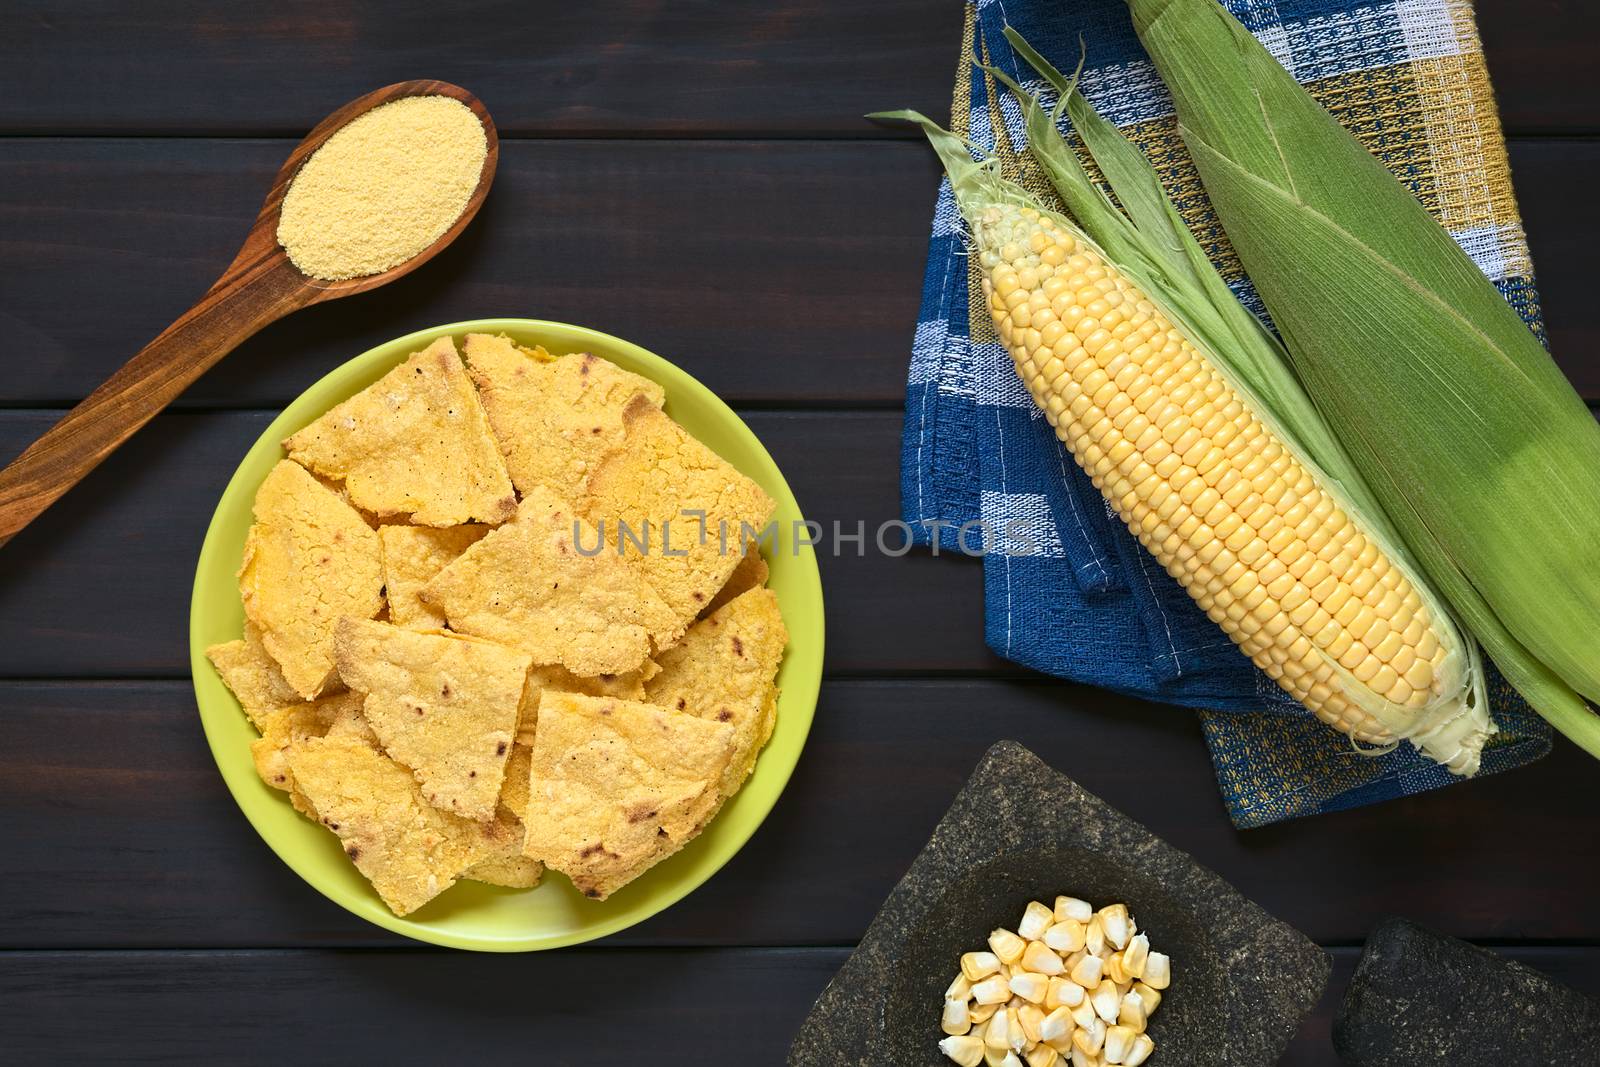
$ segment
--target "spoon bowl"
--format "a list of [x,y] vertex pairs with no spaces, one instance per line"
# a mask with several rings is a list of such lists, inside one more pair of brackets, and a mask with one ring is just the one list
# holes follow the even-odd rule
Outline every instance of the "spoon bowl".
[[[235,259],[197,303],[55,424],[0,473],[0,545],[6,543],[219,360],[266,325],[304,307],[377,288],[417,269],[454,241],[477,214],[496,172],[499,146],[496,128],[483,103],[465,89],[440,80],[411,80],[375,90],[340,107],[309,132],[282,165]],[[486,156],[475,188],[457,219],[436,240],[408,259],[380,273],[341,280],[311,278],[296,267],[277,238],[283,200],[303,164],[337,131],[376,107],[405,97],[438,95],[460,101],[479,118],[486,140]]]
[[[486,108],[474,94],[454,84],[433,80],[411,80],[390,85],[359,97],[333,112],[306,135],[280,168],[234,265],[261,257],[288,268],[315,294],[307,303],[317,303],[370,290],[394,281],[427,262],[455,240],[478,213],[497,169],[499,145],[496,127]],[[384,272],[342,280],[329,280],[306,276],[295,267],[276,238],[284,197],[303,164],[335,133],[364,113],[399,99],[414,96],[444,96],[461,102],[476,115],[483,127],[487,144],[485,159],[476,188],[458,218],[441,236],[417,254]]]

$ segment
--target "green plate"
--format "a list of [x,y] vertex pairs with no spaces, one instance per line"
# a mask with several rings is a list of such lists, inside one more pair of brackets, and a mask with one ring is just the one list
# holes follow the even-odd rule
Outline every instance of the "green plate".
[[[247,818],[271,848],[309,884],[357,916],[412,938],[445,946],[488,951],[521,951],[554,948],[599,938],[638,923],[676,902],[711,877],[751,836],[775,803],[795,766],[811,725],[821,676],[824,624],[821,586],[814,552],[792,535],[802,514],[781,473],[758,439],[728,406],[683,370],[640,347],[596,331],[554,322],[520,319],[489,319],[445,325],[401,337],[354,358],[320,380],[286,408],[253,445],[233,476],[212,519],[199,559],[191,605],[190,650],[196,696],[204,731],[224,780]],[[439,337],[472,332],[505,333],[521,343],[542,345],[555,354],[591,352],[663,385],[668,413],[687,430],[761,485],[775,499],[779,536],[769,555],[771,579],[791,638],[778,678],[782,689],[775,731],[749,780],[697,840],[603,902],[587,900],[561,875],[551,872],[537,889],[516,890],[463,881],[404,919],[393,915],[344,855],[335,837],[294,812],[283,793],[269,788],[256,776],[248,745],[257,735],[203,653],[209,645],[239,637],[244,620],[235,577],[257,487],[283,454],[279,441],[382,376],[409,355]]]

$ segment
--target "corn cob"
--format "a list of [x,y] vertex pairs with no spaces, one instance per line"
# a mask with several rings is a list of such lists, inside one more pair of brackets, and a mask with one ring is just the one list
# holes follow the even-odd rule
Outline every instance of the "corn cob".
[[1547,352],[1470,255],[1403,184],[1295,80],[1237,18],[1215,0],[1127,0],[1134,27],[1174,99],[1181,132],[1212,207],[1287,344],[1288,358],[1330,430],[1337,433],[1432,587],[1526,701],[1567,737],[1600,759],[1600,659],[1596,643],[1600,616],[1600,426]]
[[1061,440],[1134,535],[1259,668],[1317,716],[1357,741],[1388,745],[1403,737],[1457,773],[1475,772],[1483,740],[1493,729],[1468,684],[1470,649],[1414,577],[1340,499],[1216,358],[1202,352],[1168,312],[1073,225],[997,174],[994,162],[973,163],[955,138],[920,118],[949,170],[981,267],[983,290],[994,324],[1029,392]]
[[1334,663],[1392,703],[1420,709],[1434,696],[1435,673],[1447,654],[1416,591],[1163,313],[1091,248],[1036,209],[992,204],[980,218],[984,293],[998,331],[1030,393],[1078,462],[1139,540],[1262,670],[1331,723],[1364,742],[1389,740],[1388,730],[1343,695]]

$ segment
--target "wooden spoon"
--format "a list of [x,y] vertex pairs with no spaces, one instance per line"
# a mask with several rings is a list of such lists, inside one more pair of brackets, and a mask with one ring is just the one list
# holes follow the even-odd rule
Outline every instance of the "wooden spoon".
[[[481,206],[497,169],[498,141],[495,125],[481,101],[464,89],[441,81],[415,80],[390,85],[349,102],[316,126],[291,154],[279,172],[236,259],[197,303],[67,414],[0,473],[0,546],[7,542],[220,359],[265,326],[303,307],[380,287],[408,273],[435,256],[464,230]],[[338,130],[366,111],[403,96],[445,95],[466,104],[483,123],[488,149],[477,187],[456,222],[433,243],[408,260],[382,273],[337,282],[307,277],[294,266],[276,238],[283,197],[303,162]]]

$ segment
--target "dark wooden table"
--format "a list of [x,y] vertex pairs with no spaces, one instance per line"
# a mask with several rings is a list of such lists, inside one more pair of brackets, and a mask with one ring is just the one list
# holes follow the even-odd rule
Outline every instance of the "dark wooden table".
[[[921,143],[858,118],[886,105],[945,113],[961,15],[956,0],[565,4],[211,0],[209,4],[6,1],[0,7],[0,459],[8,459],[191,302],[233,253],[272,173],[303,130],[346,99],[393,80],[434,76],[472,87],[495,113],[505,142],[495,194],[465,238],[427,269],[377,294],[311,310],[251,341],[0,554],[0,1055],[7,1062],[210,1058],[286,1062],[428,1060],[459,1054],[498,1061],[778,1064],[797,1025],[989,743],[1015,737],[1332,950],[1335,979],[1285,1062],[1332,1064],[1328,1025],[1364,936],[1388,912],[1491,946],[1592,992],[1600,992],[1596,765],[1563,741],[1542,764],[1414,799],[1240,834],[1228,826],[1193,715],[1027,675],[985,651],[978,567],[948,558],[827,558],[829,665],[812,739],[783,800],[744,851],[705,887],[654,920],[588,948],[502,959],[424,948],[366,925],[314,893],[268,851],[233,805],[205,746],[190,691],[185,637],[191,574],[206,521],[232,468],[275,411],[326,370],[374,343],[435,322],[518,314],[592,324],[672,357],[735,404],[769,446],[813,519],[875,522],[896,516],[899,410],[936,171]],[[1600,213],[1592,179],[1600,162],[1600,15],[1585,0],[1479,0],[1482,25],[1558,359],[1586,396],[1600,400],[1600,304],[1592,292]]]

